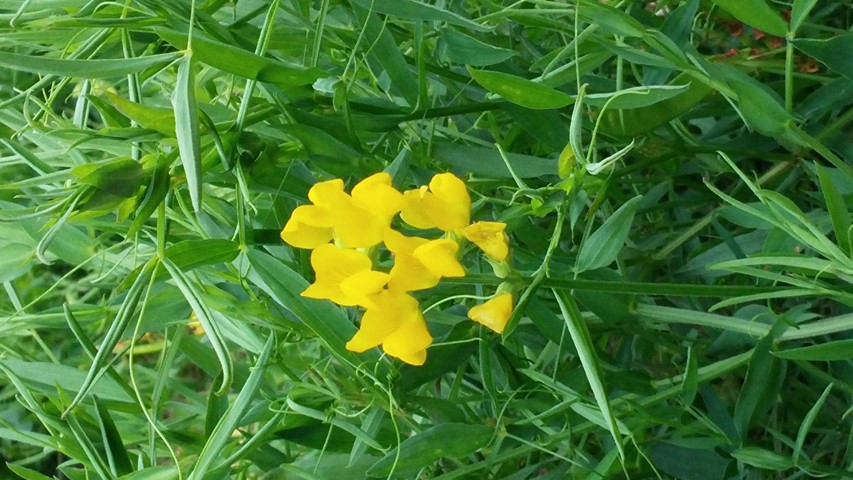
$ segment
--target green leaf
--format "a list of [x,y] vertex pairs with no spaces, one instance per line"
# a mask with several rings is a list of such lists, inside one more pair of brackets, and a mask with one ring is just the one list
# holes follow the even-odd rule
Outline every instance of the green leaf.
[[[586,158],[583,149],[583,125],[584,115],[586,111],[585,102],[585,97],[587,84],[582,84],[579,88],[578,95],[572,112],[569,130],[569,145],[572,154],[571,165],[569,165],[568,158],[561,155],[563,174],[567,177],[571,174],[577,162]],[[571,166],[572,171],[568,171]]]
[[[450,165],[461,171],[497,178],[513,178],[499,152],[495,149],[472,146],[440,143],[434,146],[433,155],[437,161]],[[521,154],[507,153],[508,161],[519,178],[532,178],[557,174],[556,166],[552,160]]]
[[[57,385],[67,392],[82,392],[86,386],[86,373],[69,366],[40,362],[28,362],[11,358],[0,360],[0,365],[14,372],[25,384],[43,393],[51,393],[55,394]],[[105,400],[117,403],[135,403],[135,399],[131,398],[116,382],[109,378],[101,378],[91,389],[92,393]]]
[[791,10],[790,21],[790,30],[792,33],[796,33],[803,22],[817,3],[818,0],[794,0]]
[[516,51],[496,47],[478,40],[463,33],[450,29],[444,29],[441,34],[441,43],[439,50],[441,56],[446,62],[479,67],[488,66],[503,62],[516,55]]
[[[234,46],[217,42],[199,34],[197,29],[193,34],[192,47],[192,57],[196,60],[228,73],[242,77],[276,85],[282,87],[290,87],[311,84],[323,74],[320,70],[289,65],[280,61],[258,55]],[[155,28],[154,32],[159,36],[179,49],[186,49],[187,43],[187,35],[177,31],[160,28]]]
[[853,340],[840,340],[813,345],[783,350],[772,352],[777,357],[790,360],[819,361],[836,361],[847,360],[853,358]]
[[414,0],[353,0],[353,2],[366,9],[370,9],[374,12],[406,19],[429,22],[443,22],[476,31],[487,31],[492,28],[481,25],[448,10],[426,3]]
[[34,470],[28,469],[28,468],[10,463],[5,464],[10,470],[21,478],[25,480],[55,480],[52,478],[44,475]]
[[795,447],[792,457],[792,463],[797,464],[802,453],[804,444],[807,436],[816,418],[827,399],[833,387],[833,383],[829,383],[813,406],[809,410],[800,425],[795,443]]
[[846,33],[822,40],[808,39],[799,39],[793,40],[794,46],[805,54],[814,58],[824,64],[833,71],[843,76],[849,81],[853,81],[853,58],[850,54],[853,49],[853,33]]
[[169,191],[171,184],[171,178],[169,174],[169,166],[164,157],[158,157],[149,182],[142,196],[137,201],[138,206],[133,221],[125,234],[126,238],[133,238],[148,220],[166,197]]
[[539,83],[506,73],[482,70],[476,70],[468,67],[469,72],[476,82],[489,91],[499,95],[508,101],[532,109],[554,109],[566,106],[574,102],[574,98],[570,95]]
[[339,162],[349,159],[356,160],[362,155],[350,146],[342,142],[330,134],[320,129],[305,125],[293,123],[277,127],[280,131],[297,138],[306,150],[312,155],[322,156],[334,159]]
[[183,271],[188,271],[204,265],[216,265],[231,262],[238,254],[240,250],[239,245],[234,241],[222,239],[204,239],[202,240],[184,240],[168,247],[164,251],[165,257],[172,261],[175,265]]
[[623,245],[628,237],[633,218],[642,196],[636,196],[626,202],[607,219],[581,246],[577,258],[575,269],[577,273],[604,267],[613,262],[621,250]]
[[815,164],[818,175],[820,185],[832,223],[838,245],[842,250],[848,253],[853,252],[853,245],[850,240],[851,217],[843,197],[838,190],[827,169],[818,163]]
[[148,467],[120,477],[116,480],[175,480],[182,478],[179,474],[178,469],[174,466],[155,466],[153,467]]
[[785,22],[779,14],[769,7],[767,3],[763,0],[713,0],[719,7],[737,19],[744,23],[757,28],[771,35],[779,37],[785,37],[788,32],[788,28]]
[[606,103],[608,109],[635,109],[645,107],[659,103],[677,96],[688,91],[690,83],[670,85],[633,87],[610,93],[594,94],[586,94],[585,99],[588,104],[598,107],[603,107]]
[[204,479],[211,469],[221,457],[223,450],[231,439],[235,431],[246,412],[255,400],[262,385],[266,369],[275,341],[275,336],[271,332],[249,376],[240,392],[217,424],[212,433],[208,438],[190,475],[189,480]]
[[769,450],[758,447],[743,447],[731,453],[732,457],[747,465],[759,468],[776,471],[780,472],[794,467],[794,462],[788,457]]
[[129,158],[119,158],[104,162],[82,165],[73,168],[72,173],[77,176],[79,183],[93,186],[109,194],[122,198],[129,198],[135,194],[140,187],[144,174],[142,166],[137,162]]
[[110,468],[120,475],[129,473],[134,470],[121,437],[114,421],[108,410],[95,396],[94,398],[96,418],[101,431],[101,438],[105,440],[104,447]]
[[651,444],[651,457],[656,467],[675,478],[682,480],[723,480],[731,460],[725,459],[714,451],[713,447],[696,448],[665,442]]
[[113,93],[108,91],[105,94],[109,102],[116,110],[129,119],[134,121],[140,127],[157,131],[171,137],[175,135],[176,123],[173,109],[153,107],[146,106],[126,99]]
[[598,358],[586,323],[574,300],[566,290],[552,289],[552,293],[556,299],[585,374],[593,393],[597,405],[604,422],[604,426],[609,432],[619,453],[620,458],[624,459],[625,455],[619,423],[614,414],[603,383],[601,377],[600,362]]
[[673,80],[670,86],[687,86],[686,91],[680,92],[673,96],[643,107],[627,109],[613,109],[611,104],[606,111],[602,112],[600,125],[601,131],[611,135],[622,137],[633,137],[650,131],[688,112],[709,95],[712,89],[704,83],[694,80],[687,74],[681,74]]
[[[64,389],[69,390],[76,390],[77,394],[66,409],[65,413],[71,412],[85,397],[93,386],[100,383],[99,380],[109,367],[108,358],[112,355],[119,340],[134,316],[138,304],[145,290],[151,275],[157,264],[153,260],[145,263],[141,271],[132,284],[105,336],[79,389]],[[105,394],[96,392],[99,397],[108,398]]]
[[178,146],[180,157],[182,163],[193,208],[197,212],[201,212],[202,178],[198,114],[195,93],[195,82],[192,64],[192,57],[188,55],[179,63],[175,88],[172,95],[172,100],[175,117],[175,134],[178,141]]
[[742,72],[732,67],[719,65],[717,71],[724,74],[726,83],[733,89],[737,96],[738,110],[749,127],[754,130],[764,135],[771,136],[779,136],[791,129],[792,119],[790,115],[776,96],[768,87]]
[[495,434],[494,428],[489,426],[458,423],[441,423],[408,438],[372,466],[366,473],[371,477],[386,477],[394,473],[400,474],[419,470],[430,465],[442,457],[458,459],[474,453],[487,446]]
[[220,364],[222,376],[222,381],[217,389],[217,393],[222,394],[228,390],[233,379],[233,365],[228,347],[223,337],[220,325],[215,321],[209,308],[201,296],[200,287],[194,282],[174,263],[169,258],[162,258],[161,262],[172,278],[192,309],[203,328]]
[[770,350],[781,329],[775,326],[771,331],[760,340],[753,351],[744,383],[734,409],[734,421],[736,429],[741,439],[747,439],[750,428],[761,421],[768,410],[775,403],[783,382],[786,370],[786,362],[773,355]]
[[102,78],[119,77],[134,73],[141,72],[149,68],[163,65],[180,57],[181,53],[168,53],[124,59],[68,60],[16,54],[0,52],[0,66],[13,70],[42,74],[52,74],[65,77],[88,78]]
[[645,27],[636,19],[626,13],[611,6],[596,1],[582,0],[578,5],[578,14],[587,22],[598,25],[609,31],[628,37],[642,37],[645,33]]

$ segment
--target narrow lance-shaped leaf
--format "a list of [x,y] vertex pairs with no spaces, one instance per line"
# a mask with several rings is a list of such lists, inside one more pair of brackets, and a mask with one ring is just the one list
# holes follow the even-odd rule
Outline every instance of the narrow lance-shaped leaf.
[[750,428],[758,423],[775,402],[784,381],[786,368],[786,362],[772,354],[773,343],[785,327],[785,324],[777,324],[757,344],[752,354],[744,384],[736,403],[734,411],[734,421],[736,429],[741,439],[746,439]]
[[621,249],[628,236],[638,204],[642,197],[638,196],[627,201],[615,212],[591,235],[583,243],[578,254],[576,266],[577,273],[606,266],[613,262]]
[[175,89],[172,96],[172,100],[175,116],[175,129],[181,161],[183,166],[193,208],[197,212],[201,210],[202,178],[200,150],[199,125],[195,92],[195,84],[192,66],[192,56],[188,55],[179,63]]
[[796,33],[802,23],[817,3],[817,0],[794,0],[791,10],[790,21],[790,29],[792,33]]
[[271,333],[256,363],[242,389],[232,404],[221,418],[208,439],[188,480],[203,479],[221,454],[245,413],[254,401],[261,386],[272,349],[275,344],[275,335]]
[[554,109],[563,107],[572,103],[576,100],[570,95],[542,84],[513,75],[501,72],[481,70],[475,70],[468,67],[469,72],[476,82],[491,92],[499,95],[508,101],[532,109]]
[[108,462],[110,469],[118,475],[124,475],[132,472],[133,468],[126,450],[121,436],[109,411],[97,397],[94,397],[96,418],[101,431],[101,435]]
[[229,388],[233,378],[233,366],[229,352],[218,325],[214,320],[209,308],[201,297],[198,287],[193,283],[177,265],[167,258],[162,258],[161,262],[171,276],[189,304],[203,328],[219,361],[222,371],[222,381],[217,390],[217,394],[222,394]]
[[108,368],[108,357],[113,351],[121,336],[126,329],[134,314],[138,303],[144,291],[150,277],[157,264],[153,259],[145,265],[129,290],[125,298],[103,340],[84,381],[77,394],[66,409],[63,415],[71,411],[84,398],[95,383]]
[[769,7],[767,3],[763,0],[713,0],[714,3],[740,21],[749,25],[760,29],[769,34],[781,37],[785,37],[788,30],[786,23],[779,14]]
[[801,51],[823,63],[833,71],[843,76],[850,81],[853,81],[853,57],[850,53],[853,49],[853,32],[841,35],[836,35],[828,39],[798,39],[793,41],[794,46]]
[[130,73],[138,73],[151,67],[171,62],[181,55],[177,53],[169,53],[146,56],[130,59],[112,59],[70,60],[41,57],[0,52],[0,66],[8,69],[40,74],[53,74],[65,77],[88,78],[106,78],[124,76]]
[[622,443],[622,437],[617,420],[612,411],[601,377],[599,362],[588,330],[574,299],[564,290],[552,289],[563,316],[572,341],[575,347],[599,409],[619,453],[620,457],[624,459],[625,452]]
[[484,425],[453,423],[441,423],[414,435],[402,442],[397,449],[390,451],[367,471],[368,477],[387,477],[395,473],[413,472],[430,465],[441,457],[460,458],[475,452],[485,447],[494,436],[495,428]]

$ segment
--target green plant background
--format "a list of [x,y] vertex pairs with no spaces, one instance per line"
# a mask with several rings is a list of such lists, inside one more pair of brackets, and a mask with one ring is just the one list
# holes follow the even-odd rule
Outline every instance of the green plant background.
[[[853,79],[853,10],[848,2],[733,0],[592,1],[390,0],[126,0],[0,0],[0,332],[0,476],[26,478],[218,479],[223,478],[681,478],[685,479],[849,477],[853,459],[849,411],[853,389],[853,246],[851,242]],[[339,176],[350,184],[385,169],[400,189],[426,184],[435,172],[452,171],[467,180],[476,218],[507,222],[515,261],[516,310],[502,337],[465,319],[470,300],[442,303],[426,315],[435,341],[422,368],[343,348],[357,326],[356,312],[298,296],[312,278],[307,252],[284,246],[277,233],[313,183]],[[490,295],[498,284],[487,263],[469,250],[463,258],[470,275],[420,295],[424,306],[461,294]]]

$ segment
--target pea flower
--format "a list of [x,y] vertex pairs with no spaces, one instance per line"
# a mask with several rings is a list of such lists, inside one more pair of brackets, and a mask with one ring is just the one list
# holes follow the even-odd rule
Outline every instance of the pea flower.
[[314,249],[311,255],[311,263],[316,275],[316,281],[300,294],[305,297],[317,299],[328,299],[342,306],[354,306],[359,305],[367,308],[376,306],[370,297],[379,292],[388,282],[390,276],[386,273],[373,271],[371,260],[365,253],[355,250],[339,248],[333,244],[323,244]]
[[403,205],[401,211],[401,218],[412,227],[423,229],[438,228],[444,231],[452,231],[467,226],[470,222],[471,201],[466,187],[463,181],[451,173],[436,174],[430,182],[429,187],[423,186],[418,189],[406,191],[403,195]]
[[498,333],[502,332],[512,312],[513,302],[512,294],[508,292],[503,292],[496,295],[484,303],[473,307],[469,310],[468,315],[470,319],[479,323]]
[[287,243],[295,247],[311,249],[337,238],[345,245],[351,248],[366,248],[380,243],[385,229],[389,226],[392,218],[403,206],[403,195],[391,186],[391,178],[389,174],[381,172],[364,179],[352,189],[352,195],[346,194],[342,180],[336,179],[315,184],[309,191],[308,195],[313,205],[304,205],[296,208],[281,232],[281,238]]
[[381,344],[385,353],[412,365],[423,365],[426,359],[426,349],[432,342],[432,338],[428,331],[427,326],[416,299],[406,293],[384,290],[371,298],[375,306],[366,309],[361,321],[360,329],[346,345],[348,350],[360,353],[377,346]]
[[505,232],[506,224],[501,222],[478,221],[462,229],[463,235],[470,241],[479,247],[486,255],[495,260],[501,262],[505,260],[509,254],[508,238]]
[[385,231],[384,241],[386,246],[394,255],[394,265],[390,271],[389,290],[404,292],[427,289],[437,285],[441,277],[461,277],[465,275],[464,269],[456,257],[458,245],[455,241],[448,239],[429,240],[417,237],[407,237],[396,231],[389,228]]

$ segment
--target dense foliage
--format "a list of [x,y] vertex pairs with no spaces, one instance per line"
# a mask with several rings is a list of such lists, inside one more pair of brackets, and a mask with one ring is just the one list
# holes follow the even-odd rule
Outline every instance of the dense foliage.
[[[682,478],[686,479],[848,477],[853,466],[850,407],[853,390],[853,249],[850,208],[853,201],[853,10],[850,3],[807,0],[516,1],[478,0],[0,0],[0,282],[0,476],[31,479],[402,478]],[[318,183],[340,178],[347,191],[380,171],[397,192],[417,189],[446,171],[462,180],[470,200],[470,221],[504,225],[511,253],[501,263],[484,255],[453,226],[440,241],[447,268],[465,267],[427,289],[412,289],[432,343],[403,352],[350,343],[373,301],[343,296],[345,307],[300,295],[315,278],[311,251],[283,243],[280,231]],[[381,278],[403,254],[390,248],[351,251]],[[437,239],[443,232],[399,217],[382,217],[406,235]],[[491,329],[475,322],[498,291],[505,324]],[[321,229],[352,219],[332,205],[323,213],[343,218],[322,224],[314,213],[298,217]]]

